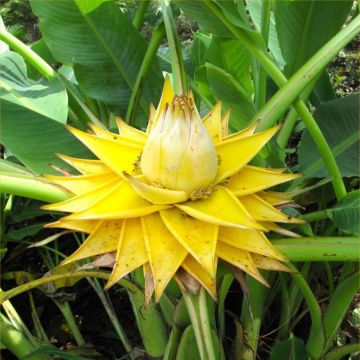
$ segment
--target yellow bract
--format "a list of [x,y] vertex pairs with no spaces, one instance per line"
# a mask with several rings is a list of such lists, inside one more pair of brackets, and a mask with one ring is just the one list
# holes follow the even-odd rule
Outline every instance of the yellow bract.
[[[74,194],[72,198],[56,204],[45,205],[44,209],[72,213],[48,226],[69,229],[89,233],[88,240],[63,263],[68,263],[89,257],[116,252],[116,260],[107,287],[111,286],[137,268],[143,266],[147,277],[145,293],[151,295],[153,288],[158,301],[171,278],[181,279],[186,272],[200,283],[216,299],[216,270],[219,259],[246,272],[267,285],[258,269],[288,271],[281,262],[288,260],[271,243],[264,234],[270,230],[290,235],[297,235],[275,224],[302,222],[283,213],[276,207],[291,202],[288,196],[281,193],[264,191],[269,188],[293,179],[300,175],[285,173],[281,170],[259,168],[248,164],[277,131],[276,127],[255,134],[257,123],[235,134],[228,134],[229,111],[222,115],[220,102],[202,121],[194,105],[192,94],[175,96],[167,77],[158,109],[151,108],[147,132],[134,129],[118,118],[117,123],[120,134],[115,134],[97,126],[91,125],[92,134],[68,127],[69,131],[81,141],[97,156],[98,160],[75,159],[64,155],[58,155],[81,174],[70,176],[47,176],[50,180]],[[182,268],[182,273],[175,274]]]

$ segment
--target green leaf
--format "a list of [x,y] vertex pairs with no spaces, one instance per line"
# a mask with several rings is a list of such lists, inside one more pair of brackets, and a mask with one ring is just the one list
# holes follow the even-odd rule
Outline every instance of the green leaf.
[[326,341],[324,353],[330,348],[333,343],[333,340],[336,334],[338,329],[342,322],[359,288],[360,275],[359,271],[357,271],[348,277],[338,285],[332,297],[324,315],[324,326]]
[[250,76],[250,56],[248,52],[237,40],[233,39],[220,38],[215,36],[213,36],[209,47],[206,54],[206,61],[224,70],[235,78],[239,82],[250,96],[253,92],[253,87],[252,80]]
[[175,359],[177,352],[179,344],[181,334],[179,329],[175,326],[173,326],[173,327],[170,334],[169,339],[164,355],[163,360],[171,360]]
[[191,320],[189,316],[184,297],[181,297],[176,306],[173,313],[173,320],[174,324],[180,328],[185,328],[189,325],[191,324]]
[[309,358],[305,345],[302,339],[296,337],[291,333],[288,340],[278,340],[275,344],[271,352],[270,360],[283,360],[285,359],[290,360],[308,360]]
[[[275,19],[273,11],[270,16],[268,46],[278,65],[282,69],[285,65],[285,61],[282,55],[280,47],[277,33],[275,25]],[[260,32],[261,28],[261,8],[264,1],[256,0],[246,0],[246,3],[248,11],[256,29]]]
[[231,108],[230,126],[236,130],[240,130],[246,126],[255,113],[255,106],[247,92],[237,80],[230,74],[220,68],[210,64],[206,64],[205,66],[207,70],[207,75],[211,90],[216,99],[222,101],[224,106],[224,110]]
[[176,360],[200,360],[200,355],[198,349],[194,331],[193,327],[190,324],[185,330],[181,338],[176,358]]
[[33,236],[37,234],[38,232],[42,230],[45,223],[36,223],[38,224],[34,224],[17,229],[12,229],[7,232],[7,237],[11,239],[16,241],[20,241],[29,236]]
[[[179,5],[186,15],[192,18],[198,23],[200,30],[206,33],[211,33],[220,37],[233,38],[235,37],[231,32],[205,4],[201,1],[176,0],[175,2]],[[231,23],[240,29],[245,37],[260,49],[265,50],[266,48],[261,34],[251,28],[246,19],[242,17],[237,5],[230,1],[220,1],[213,5],[218,6],[220,11],[226,16]]]
[[44,81],[34,82],[27,78],[26,67],[25,63],[21,56],[11,51],[0,55],[0,119],[1,123],[0,142],[30,170],[35,173],[56,173],[48,164],[54,164],[66,169],[72,169],[68,165],[58,158],[55,153],[62,152],[72,156],[87,156],[88,150],[69,133],[62,124],[66,122],[67,114],[67,95],[62,83],[56,80],[47,85]]
[[[340,169],[342,176],[357,176],[359,173],[359,128],[358,124],[359,114],[359,93],[346,97],[323,103],[318,107],[314,114],[316,120],[331,148]],[[321,158],[316,147],[307,130],[305,132],[298,151],[299,167],[300,172],[304,173],[306,177],[324,177],[328,175]]]
[[360,212],[360,190],[356,190],[349,193],[331,209],[327,210],[327,212],[331,220],[338,226],[339,230],[347,234],[359,236],[360,234],[360,224],[359,220]]
[[274,11],[276,22],[276,27],[281,50],[286,63],[285,74],[290,76],[340,30],[353,4],[353,0],[334,0],[326,1],[308,0],[304,1],[300,0],[285,0],[274,2]]
[[194,35],[194,38],[191,49],[191,57],[195,66],[200,66],[204,64],[205,63],[206,55],[208,49],[212,40],[212,37],[208,35],[204,34],[200,32],[196,32]]
[[89,359],[78,355],[68,353],[52,345],[44,345],[39,347],[26,356],[21,358],[21,360],[31,360],[36,356],[47,355],[51,355],[55,356],[60,359],[67,360],[87,360]]
[[212,14],[204,4],[200,1],[175,0],[175,2],[184,12],[188,16],[194,19],[198,24],[202,32],[215,34],[219,36],[232,37],[231,33],[216,16]]
[[310,99],[312,104],[316,107],[317,107],[323,102],[334,100],[336,96],[334,89],[332,85],[330,77],[327,71],[325,70],[317,82],[312,92]]
[[32,81],[27,78],[27,72],[26,65],[22,57],[16,53],[9,51],[0,55],[0,98],[1,102],[8,102],[48,117],[61,123],[66,123],[67,117],[67,95],[63,84],[59,81],[54,81],[49,84],[43,80],[36,82]]
[[139,290],[137,291],[129,291],[128,293],[135,315],[138,328],[141,335],[145,350],[148,355],[152,357],[161,357],[164,355],[168,341],[168,336],[166,326],[160,311],[159,310],[153,299],[151,299],[148,305],[144,308],[144,293]]
[[[127,106],[139,70],[146,51],[147,44],[116,3],[104,0],[91,1],[67,0],[41,1],[32,0],[31,3],[34,13],[38,16],[40,21],[39,25],[45,41],[56,60],[64,64],[74,66],[75,75],[81,87],[88,96],[115,105],[124,111]],[[143,96],[140,103],[144,112],[148,113],[150,101],[156,103],[160,96],[163,80],[156,60],[143,84]]]

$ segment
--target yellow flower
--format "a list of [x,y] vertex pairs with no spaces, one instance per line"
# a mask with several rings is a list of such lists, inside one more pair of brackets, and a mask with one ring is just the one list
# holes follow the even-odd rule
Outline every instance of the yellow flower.
[[221,103],[216,104],[212,111],[201,121],[193,102],[192,95],[175,96],[167,77],[159,106],[156,111],[152,107],[148,128],[146,133],[131,127],[118,118],[119,135],[92,125],[93,135],[68,126],[69,131],[89,148],[100,160],[77,159],[59,155],[65,161],[79,171],[82,175],[68,176],[47,176],[55,183],[70,191],[73,195],[69,200],[44,206],[43,209],[73,213],[47,226],[71,229],[90,234],[81,247],[63,262],[68,263],[92,256],[116,252],[116,259],[107,287],[111,286],[130,272],[142,266],[152,279],[155,290],[155,299],[159,300],[168,283],[181,268],[191,275],[216,299],[216,272],[219,258],[246,272],[261,282],[267,284],[257,269],[280,270],[288,269],[280,262],[288,260],[269,241],[264,234],[270,230],[282,232],[286,231],[274,223],[295,223],[302,222],[283,213],[275,207],[289,201],[281,194],[264,190],[295,178],[300,175],[284,173],[281,169],[268,169],[247,165],[276,132],[276,127],[255,134],[256,124],[242,131],[228,135],[229,112],[221,117]]

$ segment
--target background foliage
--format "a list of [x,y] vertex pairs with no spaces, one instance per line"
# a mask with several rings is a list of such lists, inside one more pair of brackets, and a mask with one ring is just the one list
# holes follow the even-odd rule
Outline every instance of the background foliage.
[[[333,189],[334,179],[319,148],[319,142],[302,113],[292,107],[292,100],[280,102],[279,116],[273,117],[271,103],[281,87],[281,71],[290,79],[315,54],[358,16],[358,3],[351,1],[278,1],[270,3],[257,0],[235,1],[189,1],[175,0],[173,9],[180,38],[188,83],[194,92],[202,116],[220,99],[225,110],[231,109],[230,127],[232,131],[241,129],[252,121],[266,118],[284,125],[277,139],[254,161],[262,166],[284,167],[303,172],[305,176],[285,190],[294,191],[299,208],[287,208],[283,210],[308,220],[307,224],[286,228],[299,234],[301,239],[280,239],[281,235],[272,234],[273,242],[284,249],[297,243],[300,259],[293,274],[265,274],[272,284],[271,291],[253,280],[236,282],[231,274],[219,269],[219,302],[213,306],[212,325],[223,345],[225,358],[233,359],[324,359],[355,359],[359,334],[358,264],[345,259],[355,259],[359,232],[359,73],[358,60],[359,34],[330,62],[321,65],[322,71],[305,84],[299,94],[289,87],[294,100],[300,95],[322,135],[326,140],[337,163],[345,191],[341,199]],[[151,102],[157,104],[161,91],[164,71],[171,72],[170,57],[158,2],[132,1],[26,0],[3,0],[0,12],[8,31],[27,44],[58,72],[45,74],[15,47],[0,54],[0,107],[2,156],[0,174],[3,184],[8,177],[14,183],[1,194],[1,250],[2,290],[7,291],[44,276],[65,273],[72,269],[56,266],[83,241],[83,234],[56,231],[43,228],[44,224],[57,219],[57,214],[40,211],[41,197],[27,198],[26,184],[37,184],[35,175],[58,172],[57,167],[70,170],[55,154],[59,152],[72,156],[90,157],[87,151],[64,127],[65,122],[86,130],[88,122],[102,123],[111,130],[115,129],[114,115],[120,115],[135,127],[145,128]],[[104,293],[103,280],[95,278],[60,280],[22,294],[4,303],[1,318],[2,329],[15,328],[37,358],[94,359],[144,358],[148,356],[158,356],[168,359],[199,359],[193,327],[177,285],[172,282],[159,305],[152,302],[145,310],[141,274],[135,273],[130,277],[132,288],[126,282]],[[339,253],[326,253],[331,261],[311,262],[316,248],[333,249],[336,241],[339,245]],[[14,348],[2,350],[5,359],[14,359]],[[261,67],[268,57],[276,67]],[[17,178],[22,185],[21,193],[14,191]]]

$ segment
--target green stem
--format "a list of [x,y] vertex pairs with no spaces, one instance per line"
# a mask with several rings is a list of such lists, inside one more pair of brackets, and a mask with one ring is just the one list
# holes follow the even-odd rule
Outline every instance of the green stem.
[[[261,109],[264,105],[266,101],[266,95],[267,75],[263,67],[258,68],[257,89],[255,101],[258,109]],[[271,0],[265,0],[262,2],[261,13],[261,33],[263,37],[265,44],[269,43],[268,42],[269,32],[270,17],[271,11]]]
[[166,325],[160,311],[159,310],[157,304],[152,300],[145,306],[145,301],[144,292],[140,290],[136,291],[128,291],[129,296],[136,320],[137,326],[141,335],[144,347],[147,354],[152,357],[162,357],[164,355],[168,341],[169,340]]
[[[1,343],[11,352],[20,359],[21,358],[29,354],[37,348],[29,342],[24,334],[11,325],[4,315],[0,313],[0,325]],[[32,356],[30,360],[44,360],[42,356]]]
[[296,110],[303,120],[308,130],[318,147],[319,151],[330,174],[333,178],[333,186],[338,200],[346,195],[346,190],[339,170],[331,150],[326,141],[322,133],[305,104],[300,99],[295,100],[304,89],[322,70],[331,60],[360,30],[360,15],[356,16],[350,23],[337,34],[326,44],[295,73],[289,81],[277,67],[263,49],[252,41],[245,30],[237,27],[230,22],[214,2],[209,0],[203,0],[204,3],[244,45],[257,59],[257,60],[265,70],[281,88],[261,110],[254,115],[254,120],[262,119],[258,130],[270,128],[284,112],[288,106],[295,101],[294,105]]
[[140,98],[141,94],[141,90],[143,82],[150,70],[157,53],[157,50],[165,34],[165,30],[164,23],[162,23],[152,32],[152,37],[149,44],[143,60],[138,74],[134,85],[126,115],[126,121],[129,125],[133,122],[134,116],[136,113],[136,106]]
[[213,359],[217,359],[216,352],[212,330],[210,322],[209,309],[207,301],[207,295],[205,290],[202,286],[199,291],[199,308],[202,330],[204,336],[205,344],[207,351],[208,357],[206,358],[210,360]]
[[324,360],[339,360],[341,359],[348,354],[360,352],[360,343],[353,343],[355,344],[350,344],[339,347],[337,347],[329,352],[325,355]]
[[291,315],[290,308],[290,301],[288,287],[286,282],[286,278],[284,273],[280,273],[279,276],[281,288],[281,305],[282,303],[281,310],[279,324],[279,330],[277,336],[279,339],[283,339],[287,337],[288,335],[289,323]]
[[[285,148],[292,133],[294,127],[298,118],[298,114],[296,110],[293,108],[291,108],[284,121],[281,128],[278,133],[277,136],[277,141],[281,149]],[[313,81],[310,85],[308,85],[301,95],[301,98],[304,102],[308,98],[311,93],[312,90],[316,83],[317,82]],[[321,76],[318,75],[316,80]]]
[[324,330],[321,310],[317,300],[307,282],[298,271],[296,267],[291,264],[288,264],[288,267],[295,272],[291,274],[294,280],[301,291],[303,295],[309,309],[311,318],[311,327],[309,337],[306,345],[309,352],[312,357],[316,359],[319,358],[324,348],[325,340]]
[[271,242],[293,262],[312,261],[337,261],[358,262],[360,259],[360,254],[358,250],[358,238],[354,237],[306,237],[302,238],[298,238],[276,239]]
[[77,324],[69,304],[67,301],[63,302],[53,299],[54,303],[56,304],[63,315],[71,331],[78,346],[81,346],[85,344],[85,340],[82,335]]
[[[292,314],[296,314],[300,307],[303,300],[303,297],[298,286],[297,285],[294,279],[292,279],[292,280],[289,287],[289,301],[290,313]],[[305,262],[302,267],[300,273],[303,278],[307,281],[309,279],[309,275],[311,268],[311,262]]]
[[140,4],[136,12],[132,23],[135,28],[135,29],[139,30],[141,28],[146,11],[150,2],[149,0],[141,0],[140,3]]
[[327,219],[329,217],[326,209],[322,210],[320,210],[305,214],[301,215],[301,219],[302,219],[308,222],[313,222],[315,221]]
[[[321,130],[315,120],[306,106],[303,102],[297,101],[296,104],[296,108],[298,112],[302,117],[304,123],[309,133],[317,146],[329,174],[332,178],[332,183],[335,194],[338,201],[346,196],[346,190],[345,185],[343,181],[342,176],[331,149],[326,140]],[[284,86],[282,89],[286,88]]]
[[65,200],[69,198],[70,194],[58,187],[42,180],[38,177],[29,175],[24,175],[16,174],[12,173],[0,172],[0,186],[1,192],[26,197],[43,201],[48,202],[57,202]]
[[42,325],[39,317],[38,310],[35,304],[32,292],[28,292],[28,293],[32,316],[33,324],[34,324],[34,328],[37,338],[43,343],[47,343],[49,344],[50,342],[44,329]]
[[166,32],[171,58],[173,77],[175,92],[179,95],[183,94],[186,89],[186,75],[183,60],[182,58],[181,45],[178,38],[175,23],[170,5],[170,0],[160,0],[165,26]]
[[13,49],[23,56],[28,62],[38,70],[40,74],[44,76],[49,81],[57,78],[57,74],[53,68],[48,64],[36,53],[28,46],[19,40],[14,36],[10,33],[5,30],[0,30],[0,39],[9,45]]
[[181,287],[181,289],[194,331],[197,344],[201,360],[217,360],[217,352],[215,347],[214,340],[210,323],[209,311],[207,302],[205,289],[201,287],[198,294],[195,295],[190,293],[186,290]]
[[86,278],[95,291],[103,305],[108,316],[115,330],[115,331],[124,347],[128,354],[132,351],[132,347],[128,338],[123,328],[120,323],[118,318],[109,299],[108,300],[98,280],[94,279]]
[[2,305],[4,310],[12,324],[17,330],[21,331],[34,346],[38,345],[37,341],[36,340],[32,335],[30,331],[22,320],[18,313],[11,303],[10,301],[5,301]]
[[191,294],[185,290],[182,289],[182,293],[184,298],[188,313],[193,327],[198,348],[201,360],[206,360],[206,348],[205,343],[204,336],[202,332],[201,322],[198,309],[198,305],[197,301],[196,296]]
[[[110,273],[101,271],[87,271],[84,270],[80,271],[75,271],[70,273],[55,275],[48,276],[37,279],[3,292],[0,293],[0,305],[5,301],[10,299],[15,296],[48,283],[53,282],[60,280],[73,278],[77,278],[92,277],[108,280]],[[135,292],[138,291],[137,286],[130,281],[126,279],[122,279],[117,283],[131,292]]]

